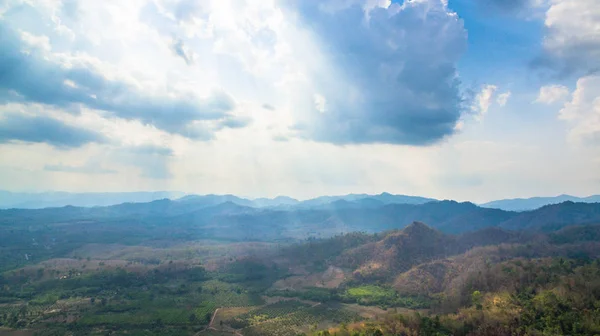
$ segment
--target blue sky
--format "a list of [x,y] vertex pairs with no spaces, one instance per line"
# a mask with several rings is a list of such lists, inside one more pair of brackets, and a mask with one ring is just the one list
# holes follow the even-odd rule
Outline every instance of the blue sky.
[[584,195],[600,193],[600,21],[600,3],[594,0],[417,0],[400,2],[383,0],[205,0],[143,0],[94,2],[81,0],[7,0],[0,7],[0,189],[19,191],[101,191],[174,190],[198,193],[230,193],[253,197],[288,195],[303,198],[326,194],[387,192],[474,201],[566,193]]

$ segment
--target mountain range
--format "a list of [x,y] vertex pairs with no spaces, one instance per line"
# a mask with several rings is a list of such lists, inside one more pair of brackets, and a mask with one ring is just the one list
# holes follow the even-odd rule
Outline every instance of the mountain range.
[[[227,202],[231,202],[243,206],[258,208],[299,209],[306,209],[346,207],[352,206],[359,207],[377,207],[388,204],[422,204],[439,200],[431,198],[383,193],[375,195],[363,194],[352,194],[336,196],[324,196],[302,201],[286,196],[280,196],[273,198],[262,198],[252,199],[240,197],[233,195],[187,195],[181,192],[170,192],[166,191],[146,192],[82,193],[55,192],[35,193],[19,193],[0,190],[0,209],[18,208],[27,209],[38,209],[51,207],[74,206],[87,207],[116,205],[123,203],[141,203],[164,199],[178,200],[186,202],[203,203],[207,205],[215,205]],[[543,197],[504,199],[480,204],[481,207],[513,211],[522,211],[533,210],[547,205],[556,204],[568,201],[582,203],[600,203],[600,194],[587,197],[579,197],[567,195],[560,195],[555,197]]]
[[174,192],[160,191],[156,192],[90,193],[49,192],[41,193],[19,193],[0,190],[0,209],[18,208],[25,209],[37,209],[53,207],[72,206],[88,207],[117,205],[123,203],[141,203],[164,199],[178,200],[184,202],[192,202],[196,204],[215,205],[227,202],[231,202],[239,205],[258,208],[267,207],[278,207],[283,209],[294,208],[304,208],[323,207],[336,202],[359,202],[365,204],[370,203],[374,205],[395,204],[423,204],[436,199],[415,196],[395,195],[384,193],[376,195],[360,194],[353,194],[338,196],[323,196],[303,201],[285,196],[280,196],[273,198],[262,198],[252,199],[244,198],[233,195],[187,195],[181,192]]
[[234,203],[237,199],[232,196],[190,196],[175,200],[163,199],[145,203],[127,203],[103,207],[77,207],[69,206],[58,208],[32,209],[14,209],[0,210],[0,225],[17,226],[34,228],[39,225],[55,227],[59,230],[79,230],[78,226],[85,222],[85,230],[92,232],[97,230],[99,234],[119,232],[126,229],[130,234],[157,235],[175,235],[189,239],[222,239],[238,241],[258,241],[303,240],[310,237],[324,238],[347,232],[359,231],[372,233],[401,228],[414,221],[426,222],[432,227],[446,233],[462,233],[492,227],[514,230],[546,231],[559,229],[568,225],[600,223],[600,203],[582,203],[566,202],[523,212],[507,211],[480,207],[470,202],[436,201],[419,204],[384,204],[379,201],[348,201],[342,200],[309,208],[293,208],[272,207],[260,208]]

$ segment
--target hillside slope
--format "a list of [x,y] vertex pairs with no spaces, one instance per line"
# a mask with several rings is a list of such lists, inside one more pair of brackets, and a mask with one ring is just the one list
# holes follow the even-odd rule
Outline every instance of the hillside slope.
[[330,239],[298,246],[292,250],[283,252],[292,267],[316,265],[320,261],[326,263],[320,268],[333,267],[347,270],[351,276],[350,280],[360,283],[392,283],[397,276],[409,270],[414,266],[428,263],[437,260],[443,260],[462,253],[474,247],[492,245],[529,242],[547,238],[525,233],[507,231],[497,228],[490,228],[457,236],[445,234],[421,222],[414,222],[405,228],[375,235],[356,234],[340,236]]

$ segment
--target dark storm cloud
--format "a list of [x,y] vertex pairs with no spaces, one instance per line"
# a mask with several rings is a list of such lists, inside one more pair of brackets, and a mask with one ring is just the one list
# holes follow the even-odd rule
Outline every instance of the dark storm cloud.
[[405,2],[405,8],[393,4],[389,9],[378,8],[370,12],[367,19],[360,1],[332,10],[324,10],[323,3],[297,1],[295,8],[300,14],[305,26],[312,30],[317,38],[328,64],[335,71],[333,76],[314,75],[320,79],[314,83],[316,93],[325,98],[325,111],[316,111],[310,120],[298,123],[295,127],[301,137],[338,144],[385,143],[397,144],[426,145],[434,143],[453,133],[464,106],[455,64],[466,49],[466,32],[460,19],[456,16],[448,13],[440,1],[433,0],[428,2]]
[[224,92],[216,92],[204,100],[192,95],[176,97],[143,92],[127,82],[109,79],[104,76],[90,64],[79,62],[67,67],[47,59],[39,51],[34,49],[24,53],[25,46],[17,33],[0,20],[0,104],[12,101],[41,103],[75,111],[79,105],[105,111],[115,116],[129,120],[137,120],[145,124],[150,124],[169,133],[179,134],[189,138],[202,139],[210,138],[205,129],[196,127],[194,121],[218,120],[234,118],[228,114],[236,105],[232,97]]
[[43,116],[29,116],[18,113],[8,113],[0,116],[0,143],[5,143],[15,141],[20,141],[34,143],[47,143],[56,147],[63,148],[74,148],[92,142],[105,142],[106,138],[102,135],[98,133],[68,125],[58,120]]

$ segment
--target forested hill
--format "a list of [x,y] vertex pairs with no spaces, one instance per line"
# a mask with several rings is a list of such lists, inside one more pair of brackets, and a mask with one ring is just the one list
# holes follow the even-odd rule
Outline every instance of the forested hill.
[[[313,288],[287,289],[276,291],[277,295],[315,299],[328,297],[345,302],[356,302],[363,305],[418,307],[427,307],[431,310],[425,315],[392,309],[375,321],[348,324],[309,334],[322,336],[327,335],[499,335],[596,335],[600,329],[598,306],[600,298],[600,262],[599,225],[572,226],[550,233],[530,233],[491,228],[456,236],[444,234],[422,223],[413,223],[404,229],[373,235],[349,234],[293,247],[283,251],[292,268],[319,269],[347,269],[347,279],[335,290]],[[326,260],[323,266],[319,260]]]
[[[421,222],[414,222],[405,228],[372,235],[355,233],[337,236],[329,239],[311,242],[290,247],[283,250],[283,256],[294,266],[314,267],[325,262],[326,266],[340,267],[347,270],[351,270],[352,278],[361,283],[385,283],[392,284],[398,275],[408,271],[414,266],[458,255],[477,247],[507,244],[545,244],[551,241],[556,243],[560,238],[565,239],[559,243],[581,242],[585,238],[581,238],[575,231],[581,230],[585,227],[570,227],[555,234],[549,235],[541,233],[510,231],[498,228],[488,228],[459,235],[451,235],[443,233]],[[600,226],[585,226],[587,232],[600,232]]]

